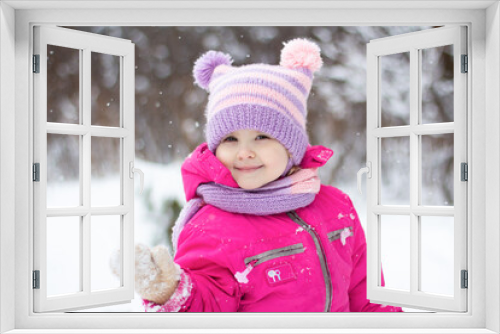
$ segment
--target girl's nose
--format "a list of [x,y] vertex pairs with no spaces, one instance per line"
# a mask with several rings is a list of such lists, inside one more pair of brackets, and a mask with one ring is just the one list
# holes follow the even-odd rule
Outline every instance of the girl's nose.
[[255,153],[250,147],[246,146],[245,147],[241,147],[238,151],[237,157],[240,161],[241,160],[249,158],[253,158],[255,157]]

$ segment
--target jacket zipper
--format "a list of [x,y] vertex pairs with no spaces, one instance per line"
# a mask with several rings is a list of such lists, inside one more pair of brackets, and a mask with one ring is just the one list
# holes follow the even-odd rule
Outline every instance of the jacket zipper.
[[302,220],[295,211],[291,211],[286,213],[292,220],[298,224],[308,232],[312,238],[314,242],[316,247],[316,251],[319,258],[324,279],[326,292],[326,296],[325,307],[324,312],[329,312],[331,307],[332,293],[332,284],[331,279],[330,272],[327,265],[326,257],[318,237],[309,224]]
[[285,247],[271,250],[244,259],[245,265],[247,265],[251,263],[253,267],[265,262],[271,260],[275,258],[286,256],[302,253],[304,252],[304,248],[302,243],[298,243],[300,244],[296,244],[289,246]]

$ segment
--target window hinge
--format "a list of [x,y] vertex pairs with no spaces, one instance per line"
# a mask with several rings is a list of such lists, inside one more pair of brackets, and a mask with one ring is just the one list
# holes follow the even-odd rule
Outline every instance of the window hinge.
[[461,163],[461,181],[468,181],[468,164],[466,163]]
[[461,270],[461,288],[463,289],[467,289],[468,287],[468,271],[466,270]]
[[466,55],[461,55],[461,73],[468,73],[468,56]]
[[40,55],[35,54],[34,56],[33,54],[33,73],[40,73]]
[[33,289],[40,289],[40,271],[38,270],[34,270],[33,273]]
[[33,166],[33,181],[35,182],[39,182],[40,180],[40,164],[38,163],[34,163]]

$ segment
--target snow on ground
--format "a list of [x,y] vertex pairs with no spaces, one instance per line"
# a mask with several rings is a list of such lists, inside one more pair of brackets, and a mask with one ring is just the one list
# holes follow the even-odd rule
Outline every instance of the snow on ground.
[[[79,264],[79,226],[77,218],[49,218],[48,223],[48,244],[47,248],[48,260],[48,289],[49,295],[74,292],[78,290]],[[422,287],[425,291],[451,295],[453,291],[452,264],[453,252],[453,218],[447,220],[440,217],[426,218],[422,226]],[[382,255],[384,274],[387,286],[395,288],[409,289],[409,218],[400,216],[384,216],[382,222],[382,238],[383,242]],[[91,282],[93,290],[117,287],[120,283],[109,268],[109,259],[113,251],[119,248],[119,216],[97,216],[92,219],[91,232],[92,243],[91,248]],[[183,205],[185,203],[180,171],[181,161],[167,166],[138,160],[135,165],[145,173],[144,192],[149,191],[150,204],[159,207],[167,199],[177,198]],[[139,193],[139,182],[137,177],[135,183],[135,225],[134,229],[135,243],[143,243],[150,247],[154,246],[153,241],[158,233],[165,233],[159,229],[162,225],[148,209],[148,204]],[[109,205],[113,204],[119,191],[119,182],[112,178],[93,180],[92,185],[93,204]],[[74,205],[74,192],[78,190],[78,183],[66,182],[58,185],[53,184],[47,189],[48,203],[57,203],[61,206]],[[143,312],[142,301],[137,293],[131,303],[81,310],[85,312]],[[355,184],[338,187],[351,196],[366,232],[366,202],[365,195],[359,195]],[[405,311],[420,311],[406,308]]]

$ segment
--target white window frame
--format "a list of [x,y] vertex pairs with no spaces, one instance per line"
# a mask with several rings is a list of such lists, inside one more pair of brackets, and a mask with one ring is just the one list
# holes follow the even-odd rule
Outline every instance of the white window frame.
[[[34,88],[34,162],[39,164],[39,181],[33,184],[34,202],[34,269],[39,271],[39,288],[34,290],[34,308],[35,312],[81,309],[130,301],[134,298],[134,213],[134,183],[132,170],[135,157],[135,74],[135,46],[128,40],[57,27],[43,25],[34,27],[34,54],[39,55],[39,73],[33,74]],[[80,245],[79,280],[80,291],[74,293],[52,296],[48,296],[47,249],[47,219],[52,217],[78,218],[80,227],[79,240]],[[47,122],[47,48],[49,44],[76,50],[79,54],[79,124],[71,124]],[[65,208],[47,208],[47,134],[72,135],[79,136],[79,149],[80,195],[78,206]],[[92,291],[91,280],[91,248],[93,244],[91,233],[92,218],[104,215],[112,215],[120,217],[119,235],[121,254],[120,264],[121,271],[119,287],[98,291]],[[119,58],[119,124],[113,127],[107,126],[96,126],[91,124],[91,52],[115,56]],[[92,138],[110,138],[119,140],[118,153],[120,164],[119,180],[120,184],[119,205],[114,206],[96,207],[91,205],[91,152]]]
[[[367,297],[373,302],[433,310],[457,311],[462,312],[466,310],[467,290],[461,287],[461,271],[467,269],[466,227],[467,203],[466,199],[468,182],[461,181],[460,173],[461,163],[467,163],[467,135],[466,126],[467,104],[467,73],[462,73],[461,62],[461,55],[468,55],[466,26],[452,25],[373,40],[367,45],[367,165],[371,167],[371,177],[367,179],[367,264]],[[422,261],[420,257],[422,245],[425,241],[420,239],[420,219],[426,216],[442,216],[453,217],[453,279],[454,287],[452,296],[446,296],[429,293],[420,290],[421,285]],[[452,122],[427,124],[422,124],[421,58],[423,49],[445,46],[452,45],[454,61],[453,78],[453,107],[454,117]],[[421,135],[453,134],[454,168],[453,180],[454,186],[454,206],[421,205],[420,198],[422,191],[422,145]],[[403,215],[408,218],[409,229],[408,247],[409,251],[409,291],[381,287],[382,260],[381,255],[381,217],[387,215]],[[381,83],[382,57],[402,53],[409,53],[409,119],[407,125],[383,127],[381,123],[382,118]],[[408,205],[386,205],[381,195],[382,143],[383,138],[407,138],[409,146],[409,198]]]
[[[1,245],[0,250],[0,332],[31,333],[53,332],[76,333],[79,328],[91,334],[125,330],[129,333],[145,333],[160,329],[164,332],[176,332],[175,328],[185,328],[194,333],[209,328],[235,332],[234,328],[266,328],[268,332],[321,332],[340,333],[349,328],[349,333],[450,333],[460,331],[470,333],[500,333],[500,291],[499,282],[500,206],[500,138],[499,134],[500,84],[500,11],[497,1],[291,1],[185,2],[169,1],[162,2],[136,1],[125,2],[101,1],[6,1],[0,2],[0,63],[2,74],[0,78],[0,182]],[[32,28],[35,24],[76,25],[318,25],[427,25],[460,24],[468,26],[471,45],[469,87],[470,86],[468,131],[471,135],[467,148],[470,153],[469,180],[468,236],[469,267],[468,313],[399,314],[298,314],[99,314],[61,313],[33,314],[33,292],[31,288],[32,250],[32,199],[31,167],[33,122],[32,118],[30,66],[31,62]],[[114,8],[127,5],[130,9]]]

